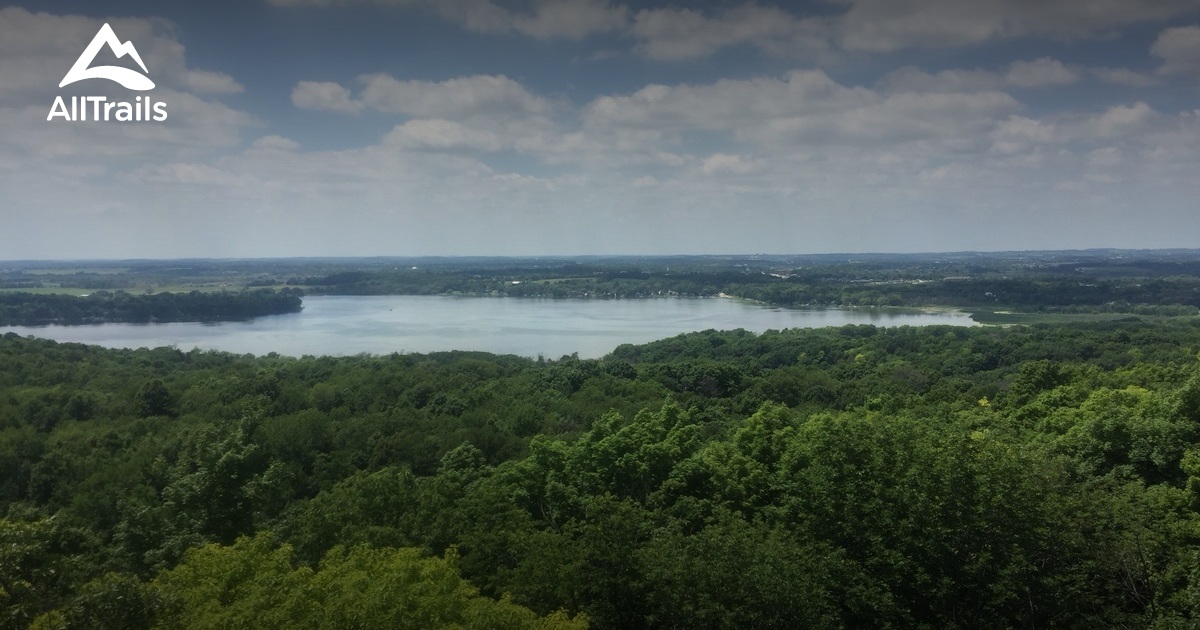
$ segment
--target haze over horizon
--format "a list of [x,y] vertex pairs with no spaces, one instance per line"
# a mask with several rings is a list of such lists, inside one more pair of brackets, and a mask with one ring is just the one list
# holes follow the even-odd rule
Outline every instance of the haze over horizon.
[[1175,255],[1200,254],[1199,248],[1150,248],[1134,249],[1112,248],[1081,248],[1077,249],[1013,250],[973,250],[909,252],[840,251],[828,252],[762,252],[740,253],[736,252],[641,254],[605,254],[489,255],[485,254],[373,255],[369,254],[314,256],[195,256],[139,257],[56,258],[0,259],[0,263],[17,264],[24,266],[86,264],[190,262],[214,262],[219,263],[249,261],[278,262],[301,261],[447,261],[493,260],[504,261],[583,261],[591,259],[639,259],[704,258],[744,260],[760,258],[765,259],[789,259],[853,257],[866,257],[884,259],[914,257],[918,258],[943,256],[950,258],[971,255],[1002,258],[1006,255],[1039,258],[1060,254],[1073,254],[1085,257],[1107,252],[1120,252],[1126,254],[1147,254],[1153,257],[1170,257]]
[[[9,2],[0,16],[0,260],[437,256],[522,256],[995,251],[1200,247],[1200,1],[835,0],[808,3],[720,2],[688,5],[600,0],[268,0],[213,2]],[[57,86],[106,21],[120,42],[132,42],[157,86],[146,94],[168,106],[167,121],[139,123],[46,121],[56,96],[101,95],[124,102],[141,95],[102,78]],[[94,62],[137,67],[105,50]]]

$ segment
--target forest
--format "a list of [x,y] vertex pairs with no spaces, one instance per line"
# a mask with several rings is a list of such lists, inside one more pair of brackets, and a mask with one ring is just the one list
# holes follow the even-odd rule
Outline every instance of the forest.
[[[1087,250],[1075,251],[915,254],[832,254],[784,256],[603,256],[515,258],[306,258],[302,259],[54,262],[8,262],[0,269],[0,325],[49,321],[148,321],[205,321],[246,318],[298,308],[289,295],[448,295],[596,299],[730,296],[788,308],[864,307],[955,308],[971,312],[977,321],[992,323],[1027,323],[1035,321],[1004,314],[1025,313],[1053,316],[1087,314],[1113,316],[1168,317],[1200,315],[1200,250]],[[98,302],[41,297],[36,294],[86,294]],[[128,293],[119,309],[111,292]],[[235,299],[243,301],[238,307],[223,304]]]
[[153,323],[237,321],[263,316],[299,312],[302,307],[302,291],[286,288],[278,292],[270,289],[210,292],[193,291],[176,293],[168,292],[136,295],[121,291],[112,292],[103,290],[83,296],[53,293],[41,294],[26,292],[0,292],[0,326],[37,326],[50,324],[69,325],[108,323]]
[[4,334],[0,347],[0,627],[13,628],[790,628],[888,627],[903,628],[1189,628],[1200,624],[1200,321],[1176,319],[1000,327],[850,327],[766,332],[702,331],[639,346],[623,345],[601,360],[540,360],[468,352],[341,357],[246,356],[172,349],[112,350]]
[[977,312],[998,309],[1068,313],[1131,313],[1168,316],[1200,314],[1200,255],[1190,252],[1166,257],[1160,252],[1119,256],[1075,253],[1059,255],[1038,252],[1019,255],[873,255],[834,259],[830,256],[741,258],[699,257],[593,260],[514,260],[502,267],[494,262],[443,264],[386,269],[366,268],[320,276],[288,279],[317,294],[377,295],[382,294],[437,294],[559,298],[627,298],[732,296],[784,307],[957,307]]

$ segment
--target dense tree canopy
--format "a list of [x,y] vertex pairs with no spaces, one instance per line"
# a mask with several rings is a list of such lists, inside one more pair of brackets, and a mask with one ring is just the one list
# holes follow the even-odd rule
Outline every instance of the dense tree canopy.
[[1183,320],[1173,324],[1119,323],[999,328],[853,326],[820,330],[703,332],[616,350],[605,359],[545,361],[475,353],[343,357],[254,357],[174,349],[112,350],[5,335],[0,347],[0,627],[341,627],[602,628],[985,627],[1191,627],[1200,616],[1200,328]]
[[268,289],[231,292],[217,292],[159,293],[147,295],[134,295],[121,291],[98,291],[83,297],[63,294],[39,294],[20,292],[0,292],[0,325],[90,324],[116,322],[132,323],[205,322],[244,320],[262,316],[297,312],[301,311],[301,292],[292,288],[276,292]]

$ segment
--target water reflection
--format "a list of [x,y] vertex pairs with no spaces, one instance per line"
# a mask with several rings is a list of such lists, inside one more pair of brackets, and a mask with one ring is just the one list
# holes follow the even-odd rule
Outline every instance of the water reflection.
[[266,317],[247,322],[144,324],[108,324],[88,326],[0,327],[0,334],[7,332],[121,348],[172,346],[185,350],[196,348],[255,354],[312,355],[351,355],[360,353],[427,352],[450,350],[477,350],[495,353],[553,357],[576,353],[585,358],[601,357],[622,343],[643,343],[683,333],[711,329],[744,329],[755,332],[775,329],[870,324],[881,326],[948,324],[974,325],[964,313],[916,313],[881,310],[795,310],[767,307],[730,299],[564,300],[503,298],[468,298],[437,296],[306,296],[302,313]]

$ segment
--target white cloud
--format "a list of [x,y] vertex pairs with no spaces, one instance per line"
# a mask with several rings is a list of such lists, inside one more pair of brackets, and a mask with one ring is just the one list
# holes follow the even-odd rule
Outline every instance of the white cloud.
[[775,120],[826,115],[870,105],[879,101],[880,96],[867,89],[841,86],[821,71],[800,70],[790,73],[784,78],[765,77],[742,80],[721,80],[705,85],[650,85],[626,96],[602,96],[592,101],[584,110],[585,125],[600,127],[613,126],[671,132],[687,129],[736,130],[763,126]]
[[268,0],[271,4],[282,7],[314,6],[321,7],[333,7],[368,4],[414,8],[432,12],[468,30],[481,33],[517,33],[539,39],[581,39],[596,33],[610,32],[625,27],[629,10],[623,5],[615,5],[605,0],[541,0],[534,2],[528,11],[514,11],[489,0]]
[[[34,255],[77,255],[94,243],[93,256],[142,249],[141,221],[164,222],[161,235],[169,234],[179,208],[185,222],[204,215],[205,206],[181,203],[189,194],[221,187],[246,188],[246,181],[232,176],[213,161],[242,145],[242,132],[259,124],[255,117],[225,105],[213,96],[241,91],[242,87],[226,74],[190,67],[173,24],[158,18],[94,18],[35,13],[16,7],[0,8],[0,161],[0,189],[5,190],[6,202],[0,213],[6,225],[23,225],[11,234],[36,246],[6,240],[0,247],[11,253],[30,246]],[[59,90],[58,83],[104,22],[108,22],[120,40],[132,42],[157,86],[142,96],[166,105],[167,120],[159,122],[73,122],[60,119],[46,120],[55,96],[98,95],[125,102],[135,97],[114,82],[90,79]],[[62,230],[59,238],[50,233],[56,225]],[[158,250],[160,255],[170,254],[170,247]],[[57,250],[48,243],[64,243]],[[177,242],[164,238],[164,245]]]
[[1120,165],[1123,161],[1120,152],[1117,148],[1109,146],[1094,150],[1087,154],[1087,162],[1090,166],[1099,167],[1110,167]]
[[279,135],[269,135],[258,138],[252,142],[251,147],[253,149],[265,151],[296,151],[300,149],[300,144],[293,140]]
[[627,22],[628,9],[623,5],[615,6],[605,0],[560,0],[552,2],[540,2],[532,15],[515,15],[512,19],[512,28],[520,33],[539,39],[565,38],[578,40],[594,33],[609,32],[623,28]]
[[715,153],[704,160],[701,166],[703,173],[710,176],[723,173],[744,174],[750,173],[760,169],[763,165],[763,160],[749,159],[737,154]]
[[1152,54],[1163,59],[1163,63],[1158,71],[1162,74],[1174,74],[1179,73],[1200,74],[1200,26],[1183,27],[1166,29],[1158,36],[1151,49]]
[[642,176],[633,180],[631,184],[634,188],[651,188],[656,187],[659,183],[657,179],[651,176]]
[[666,60],[688,59],[707,56],[726,46],[743,44],[755,46],[770,54],[787,55],[821,51],[827,47],[827,29],[824,21],[815,19],[799,19],[782,9],[751,4],[742,4],[711,17],[699,10],[675,8],[641,10],[636,14],[630,31],[639,41],[637,51],[653,59]]
[[1142,102],[1138,102],[1130,106],[1121,105],[1110,108],[1102,114],[1083,123],[1078,134],[1081,137],[1094,137],[1105,138],[1125,135],[1144,129],[1157,114],[1150,106]]
[[[1144,141],[1147,135],[1162,116],[1142,101],[1131,105],[1117,105],[1097,114],[1060,114],[1046,120],[1038,120],[1015,115],[997,125],[989,136],[992,142],[991,150],[1003,154],[1029,153],[1041,146],[1054,145],[1065,148],[1073,147],[1075,151],[1093,158],[1103,154],[1091,152],[1090,146],[1113,141]],[[1100,148],[1105,151],[1114,148],[1106,145]]]
[[[767,146],[866,146],[883,147],[906,142],[970,142],[974,132],[985,130],[999,117],[1018,110],[1019,104],[1007,94],[993,91],[960,93],[909,93],[883,94],[865,88],[842,86],[820,71],[796,71],[781,79],[724,80],[705,86],[649,86],[628,96],[609,96],[596,99],[584,111],[585,126],[597,138],[620,137],[614,130],[645,129],[673,136],[678,143],[689,133],[701,131],[723,131],[741,141]],[[662,142],[663,136],[648,136],[648,141]]]
[[357,113],[363,108],[363,104],[359,101],[354,100],[349,90],[334,82],[301,81],[293,88],[291,99],[294,106],[303,109],[349,113]]
[[997,124],[990,134],[993,150],[1006,154],[1010,154],[1027,151],[1034,145],[1046,144],[1055,141],[1057,131],[1053,125],[1022,116],[1014,115]]
[[[492,0],[267,0],[278,7],[341,7],[366,4],[431,12],[474,33],[517,34],[541,40],[565,39],[576,40],[603,33],[626,35],[635,41],[635,51],[654,60],[700,59],[728,46],[749,45],[775,57],[810,57],[840,48],[852,52],[886,53],[908,48],[962,47],[1026,36],[1064,41],[1112,36],[1118,29],[1132,25],[1157,22],[1200,13],[1200,0],[1041,0],[1033,3],[1003,0],[828,0],[846,7],[845,13],[812,17],[799,15],[786,3],[733,2],[712,11],[673,5],[640,9],[635,14],[626,5],[607,0],[536,0],[520,3],[518,8]],[[1012,84],[1034,86],[1070,82],[1072,70],[1061,67],[1021,67],[1012,78]],[[1162,56],[1176,54],[1167,41]],[[1114,74],[1115,81],[1131,79],[1128,75]]]
[[[98,19],[35,13],[16,7],[0,8],[0,105],[0,151],[16,157],[30,169],[48,168],[47,163],[94,163],[99,155],[116,161],[102,163],[94,172],[105,173],[127,167],[126,161],[178,159],[204,156],[240,144],[242,130],[259,122],[252,116],[227,106],[209,95],[239,91],[242,87],[227,74],[190,68],[172,23],[156,18]],[[157,86],[145,96],[166,106],[167,120],[158,123],[100,124],[46,119],[55,97],[85,94],[106,96],[112,100],[131,101],[134,97],[114,82],[93,79],[59,89],[58,82],[106,21],[121,40],[133,43]]]
[[[1113,107],[1063,99],[1054,106],[1025,107],[1021,88],[1055,90],[1086,78],[1133,86],[1154,80],[1130,70],[1084,67],[1049,58],[1030,58],[982,69],[896,70],[874,84],[840,81],[818,70],[686,84],[672,81],[599,94],[581,106],[502,75],[481,74],[428,82],[375,73],[337,82],[299,81],[290,94],[297,108],[373,115],[328,121],[364,129],[394,115],[373,141],[336,150],[313,150],[316,139],[292,140],[283,118],[266,127],[213,97],[242,88],[230,75],[190,68],[170,25],[152,20],[114,23],[120,38],[133,40],[164,85],[157,93],[170,103],[171,121],[161,126],[45,124],[46,98],[99,24],[79,17],[78,42],[29,41],[35,52],[0,54],[0,187],[8,201],[0,247],[11,256],[42,250],[25,243],[57,238],[82,247],[74,256],[126,250],[143,255],[270,255],[370,253],[501,253],[844,249],[937,248],[941,227],[970,215],[981,240],[958,235],[953,247],[1066,246],[1059,238],[1080,217],[1079,198],[1092,192],[1163,201],[1162,190],[1183,200],[1162,213],[1162,234],[1183,233],[1190,224],[1196,164],[1200,163],[1200,112],[1166,113],[1134,99]],[[682,19],[630,34],[625,42],[658,59],[700,57],[729,46],[754,46],[771,55],[820,51],[824,27],[770,6],[740,5],[721,11],[661,10],[657,15]],[[543,37],[581,37],[639,19],[613,3],[580,1],[528,4],[519,12],[487,2],[451,2],[437,8],[472,30]],[[5,8],[0,11],[0,48],[15,46],[9,35],[51,18]],[[1063,37],[1063,32],[1015,24],[981,36],[988,40],[1027,34]],[[1089,222],[1122,217],[1120,205],[1088,205]],[[898,10],[935,4],[898,0]],[[837,234],[862,235],[862,240],[830,241]],[[595,28],[573,20],[594,14]],[[43,228],[13,227],[18,219]],[[833,76],[871,76],[830,71]]]
[[1036,2],[1013,2],[1009,0],[975,0],[968,2],[957,0],[842,0],[850,7],[840,24],[842,43],[846,49],[873,52],[888,52],[911,47],[945,47],[973,45],[991,41],[1031,36],[1064,40],[1103,36],[1118,27],[1168,19],[1197,12],[1200,8],[1198,0],[1040,0]]
[[408,148],[451,149],[472,149],[485,152],[493,152],[502,149],[501,140],[495,133],[469,128],[457,122],[440,119],[415,119],[396,126],[385,138],[385,143]]
[[208,164],[175,162],[161,165],[149,165],[133,170],[128,177],[131,181],[190,185],[201,186],[224,186],[243,185],[256,183],[244,176],[224,171]]
[[475,116],[484,116],[495,120],[551,113],[556,108],[554,103],[530,92],[519,83],[504,76],[480,75],[449,79],[444,81],[401,80],[384,73],[360,76],[358,82],[363,86],[357,98],[350,90],[335,82],[300,81],[293,89],[292,101],[295,106],[305,109],[357,113],[365,109],[422,118],[460,119]]
[[[0,86],[0,102],[39,101],[59,93],[58,83],[104,23],[109,23],[119,39],[133,43],[157,88],[197,93],[220,94],[240,92],[244,88],[226,74],[189,67],[183,46],[179,43],[174,25],[160,18],[95,18],[34,13],[19,7],[0,8]],[[88,81],[88,93],[116,93],[105,82]]]
[[890,72],[879,80],[878,87],[889,92],[909,91],[918,92],[956,92],[990,90],[998,89],[1003,83],[1002,77],[997,73],[980,69],[952,69],[931,73],[912,66],[906,66]]
[[1078,67],[1065,64],[1058,60],[1046,57],[1033,60],[1017,60],[1008,65],[1004,71],[998,72],[980,69],[950,69],[932,73],[910,66],[900,68],[889,73],[879,80],[878,86],[886,91],[939,92],[956,92],[997,90],[1010,87],[1023,88],[1037,88],[1071,84],[1079,81],[1084,71]]
[[453,119],[472,115],[505,116],[545,113],[553,109],[551,102],[526,90],[520,83],[501,75],[478,75],[441,81],[400,80],[388,75],[374,74],[359,78],[364,84],[361,94],[361,103],[378,111],[421,117],[443,117]]
[[240,93],[244,91],[244,87],[227,74],[209,71],[189,70],[185,77],[185,83],[190,90],[197,92],[219,94]]
[[1038,87],[1073,83],[1079,80],[1079,73],[1069,68],[1059,61],[1045,57],[1032,61],[1016,61],[1011,64],[1004,78],[1007,84],[1019,87]]
[[1155,77],[1124,68],[1111,68],[1102,67],[1098,68],[1092,68],[1088,71],[1099,80],[1105,83],[1129,87],[1146,87],[1154,85],[1158,82]]
[[[98,156],[116,157],[135,161],[158,160],[171,157],[208,155],[239,144],[242,130],[257,124],[257,120],[250,115],[187,93],[162,90],[155,90],[155,101],[168,103],[168,119],[162,122],[130,123],[92,123],[46,120],[48,106],[42,105],[0,109],[0,151],[11,152],[31,161],[28,166],[41,165],[41,160],[76,160],[86,163],[94,163]],[[119,168],[122,163],[113,163],[106,168]]]

